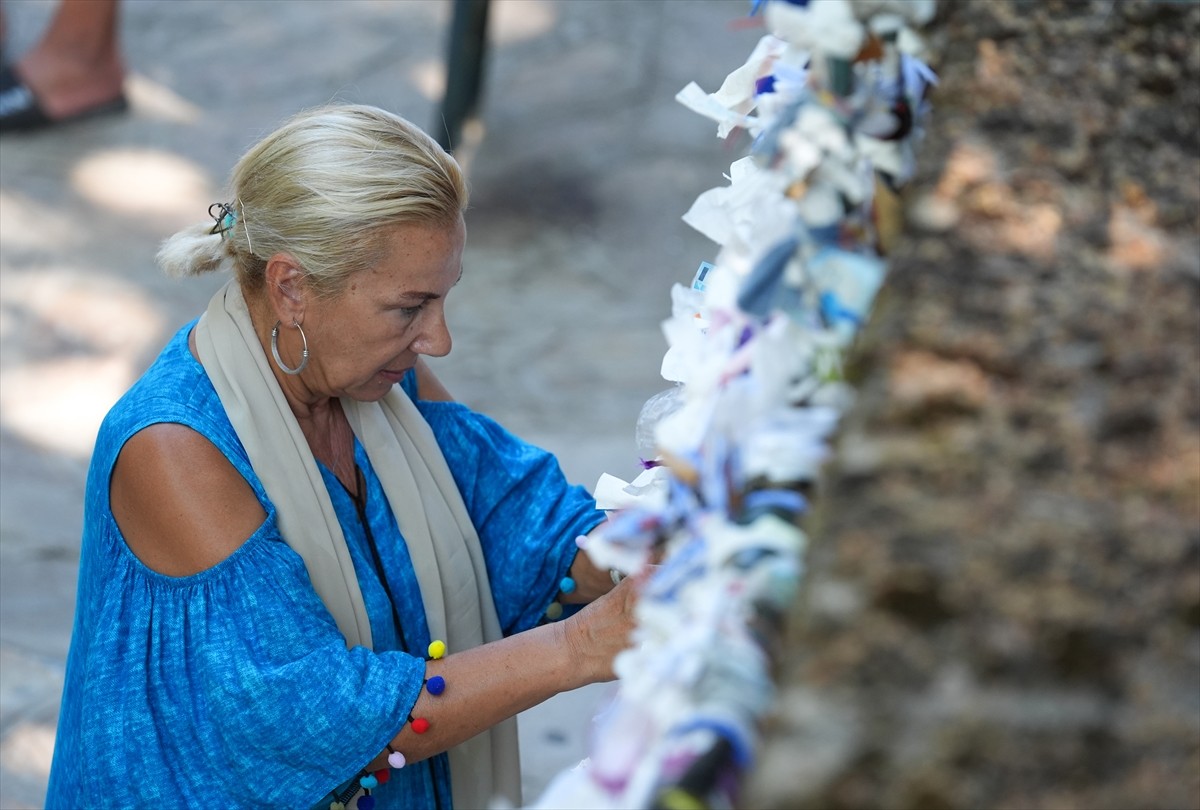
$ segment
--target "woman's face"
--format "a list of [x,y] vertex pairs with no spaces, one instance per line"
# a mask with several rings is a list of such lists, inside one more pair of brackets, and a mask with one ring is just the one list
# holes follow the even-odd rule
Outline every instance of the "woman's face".
[[310,350],[310,364],[302,378],[312,393],[368,401],[381,399],[423,355],[438,357],[449,353],[452,343],[445,319],[444,300],[461,275],[466,230],[461,218],[454,225],[400,224],[386,236],[383,257],[377,264],[350,277],[344,290],[332,299],[308,299],[302,323]]

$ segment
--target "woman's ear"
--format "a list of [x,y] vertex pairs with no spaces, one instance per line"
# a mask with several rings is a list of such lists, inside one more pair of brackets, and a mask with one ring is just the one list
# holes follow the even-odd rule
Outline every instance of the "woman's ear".
[[285,253],[276,253],[268,259],[264,272],[266,297],[277,320],[286,325],[294,323],[302,323],[307,300],[307,295],[304,272],[293,257]]

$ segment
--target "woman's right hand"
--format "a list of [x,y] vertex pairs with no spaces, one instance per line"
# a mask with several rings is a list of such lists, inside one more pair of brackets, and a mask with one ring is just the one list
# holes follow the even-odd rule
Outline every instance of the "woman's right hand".
[[[618,653],[630,646],[638,596],[650,570],[630,577],[567,619],[547,624],[426,663],[426,678],[440,674],[453,688],[436,697],[422,689],[411,713],[418,717],[427,717],[434,723],[427,733],[417,735],[407,723],[392,741],[395,749],[403,752],[411,763],[443,751],[556,694],[598,682],[615,680],[613,661]],[[373,769],[385,767],[386,750],[371,764]]]
[[610,681],[614,679],[613,661],[617,654],[631,645],[631,635],[636,625],[635,608],[642,585],[651,573],[650,569],[627,577],[607,593],[588,604],[577,613],[562,622],[572,661],[578,663],[579,673],[587,682]]

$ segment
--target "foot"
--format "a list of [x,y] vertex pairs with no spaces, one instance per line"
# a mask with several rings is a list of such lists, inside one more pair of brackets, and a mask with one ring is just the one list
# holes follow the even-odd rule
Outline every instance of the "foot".
[[33,94],[42,110],[51,121],[68,120],[121,98],[123,94],[124,70],[119,58],[114,54],[89,59],[78,55],[49,50],[39,46],[34,48],[14,64],[15,72]]

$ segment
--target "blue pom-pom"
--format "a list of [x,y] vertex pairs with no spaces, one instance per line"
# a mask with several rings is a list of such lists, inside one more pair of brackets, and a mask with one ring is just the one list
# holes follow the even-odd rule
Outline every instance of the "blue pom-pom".
[[[753,0],[751,10],[749,16],[753,17],[761,10],[768,0]],[[799,7],[807,7],[810,1],[811,0],[782,0],[782,2]]]
[[367,774],[360,779],[359,783],[361,787],[368,790],[373,789],[378,786],[378,779],[372,774]]
[[565,594],[569,594],[576,590],[576,583],[574,579],[569,576],[562,578],[560,585],[560,591]]
[[433,676],[426,681],[426,688],[429,693],[436,696],[442,694],[445,689],[445,682],[443,676]]
[[358,798],[357,804],[358,810],[374,810],[375,804],[375,798],[369,795],[365,795]]

